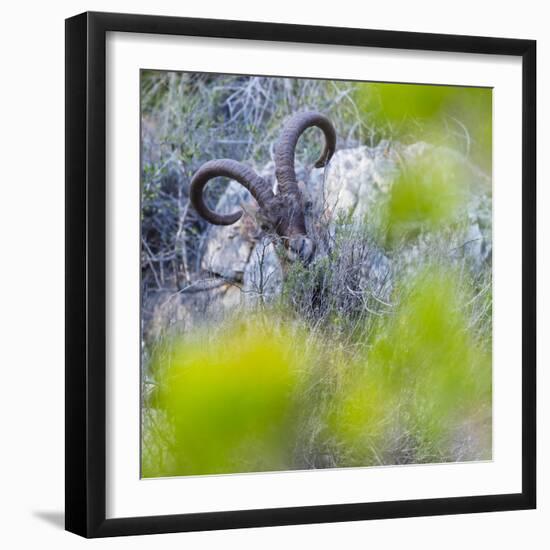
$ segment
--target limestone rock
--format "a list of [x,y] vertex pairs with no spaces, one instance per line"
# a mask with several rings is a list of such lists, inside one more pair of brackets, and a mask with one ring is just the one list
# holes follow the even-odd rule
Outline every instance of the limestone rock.
[[243,208],[244,213],[240,220],[231,226],[220,226],[210,225],[206,235],[206,246],[202,261],[202,269],[209,273],[237,283],[242,283],[245,270],[251,254],[259,235],[259,230],[254,215],[257,211],[257,207],[247,190],[235,182],[232,181],[218,203],[216,210],[221,213],[229,213]]
[[[406,146],[383,141],[375,147],[362,146],[337,151],[326,169],[314,169],[309,172],[299,165],[296,170],[304,197],[308,227],[320,234],[324,231],[326,244],[318,244],[318,259],[322,259],[330,248],[337,220],[343,216],[349,226],[359,228],[363,222],[377,215],[381,202],[391,194],[392,187],[406,166],[421,159],[444,159],[455,173],[465,197],[460,226],[451,228],[444,236],[427,231],[422,232],[397,252],[373,245],[364,266],[360,266],[361,276],[359,290],[381,302],[391,301],[393,272],[416,268],[439,245],[448,256],[460,258],[469,257],[475,267],[491,260],[492,197],[490,177],[474,166],[461,153],[420,142]],[[216,206],[217,212],[228,213],[243,208],[244,214],[236,224],[229,226],[209,225],[204,237],[204,251],[201,265],[206,286],[199,291],[191,289],[161,302],[160,309],[153,317],[166,316],[185,327],[210,319],[222,317],[238,307],[272,299],[280,294],[283,280],[283,269],[273,242],[261,229],[257,220],[258,206],[245,188],[232,181]],[[269,162],[258,172],[275,188],[274,163]]]
[[281,290],[283,281],[283,273],[280,261],[273,243],[270,239],[266,237],[256,244],[253,249],[245,269],[244,276],[244,290],[246,298],[250,303],[261,301],[267,301],[271,300],[279,294]]
[[[442,163],[453,173],[448,175],[453,180],[463,196],[463,206],[457,217],[466,222],[460,230],[456,228],[454,237],[456,247],[478,265],[490,259],[491,253],[492,199],[491,178],[460,153],[447,148],[434,146],[421,142],[410,145],[390,144],[384,140],[375,147],[365,146],[337,151],[326,169],[314,169],[305,185],[310,199],[314,204],[313,211],[325,213],[324,223],[334,223],[340,215],[355,223],[362,223],[379,214],[380,206],[390,194],[394,183],[405,168],[421,161],[428,169],[431,163]],[[414,254],[420,251],[422,243],[430,240],[429,230],[416,241],[410,244],[411,250],[403,252]]]

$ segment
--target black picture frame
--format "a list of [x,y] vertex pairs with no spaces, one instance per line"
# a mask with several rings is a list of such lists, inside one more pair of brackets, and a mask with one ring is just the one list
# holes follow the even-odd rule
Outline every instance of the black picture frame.
[[[536,507],[536,84],[536,41],[528,40],[310,26],[107,13],[84,13],[66,20],[66,427],[66,530],[87,537],[98,537],[313,523],[529,509]],[[522,173],[522,437],[522,492],[511,494],[301,507],[106,519],[106,369],[106,154],[105,149],[106,127],[106,57],[105,40],[108,31],[341,45],[504,55],[521,57],[523,70]]]

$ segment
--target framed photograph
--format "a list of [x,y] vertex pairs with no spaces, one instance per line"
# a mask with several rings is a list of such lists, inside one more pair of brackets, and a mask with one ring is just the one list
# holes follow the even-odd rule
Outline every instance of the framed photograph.
[[66,20],[66,529],[80,535],[94,537],[526,509],[535,508],[535,319],[536,43],[528,40],[87,12]]

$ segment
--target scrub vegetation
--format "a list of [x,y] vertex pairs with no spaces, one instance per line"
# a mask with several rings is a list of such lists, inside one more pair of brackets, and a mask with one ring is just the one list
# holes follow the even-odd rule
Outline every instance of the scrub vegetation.
[[[142,82],[142,477],[151,477],[487,460],[492,458],[492,276],[490,246],[491,92],[487,89],[143,71]],[[219,158],[240,158],[261,173],[272,170],[273,147],[283,122],[294,113],[308,110],[320,111],[336,126],[337,150],[357,150],[368,157],[369,151],[424,143],[430,147],[415,160],[399,162],[397,174],[385,176],[390,184],[373,199],[365,216],[329,209],[323,199],[312,207],[319,253],[312,263],[295,262],[285,265],[277,292],[252,300],[242,279],[229,279],[207,272],[203,261],[212,235],[209,225],[195,212],[189,200],[190,179],[204,162]],[[320,150],[319,134],[309,130],[300,139],[296,153],[296,173],[304,181]],[[473,166],[485,179],[472,192],[483,197],[485,226],[476,219],[468,179]],[[204,191],[213,210],[231,190],[227,179],[217,178]],[[227,305],[227,293],[237,288],[243,299]],[[479,236],[472,237],[471,226],[481,227]],[[483,247],[470,252],[483,235]],[[223,311],[215,305],[225,299]]]

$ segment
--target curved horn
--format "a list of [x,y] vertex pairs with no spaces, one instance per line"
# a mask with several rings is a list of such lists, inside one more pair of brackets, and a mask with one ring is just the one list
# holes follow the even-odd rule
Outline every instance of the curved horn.
[[266,181],[258,175],[250,168],[236,161],[228,159],[221,159],[205,162],[194,175],[191,181],[190,192],[190,201],[199,214],[210,223],[217,225],[231,225],[240,219],[243,214],[242,210],[227,214],[219,214],[209,209],[206,205],[203,198],[203,189],[210,179],[219,176],[227,177],[237,181],[247,189],[256,200],[261,208],[265,206],[267,201],[275,196]]
[[294,164],[295,151],[297,142],[302,133],[308,128],[315,126],[321,129],[325,136],[325,145],[322,154],[316,162],[315,167],[322,167],[326,165],[334,153],[336,144],[336,135],[335,130],[330,120],[323,115],[317,112],[306,112],[294,115],[286,124],[276,148],[275,158],[276,172],[279,188],[282,193],[294,192],[296,185],[296,178]]

